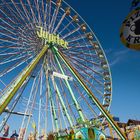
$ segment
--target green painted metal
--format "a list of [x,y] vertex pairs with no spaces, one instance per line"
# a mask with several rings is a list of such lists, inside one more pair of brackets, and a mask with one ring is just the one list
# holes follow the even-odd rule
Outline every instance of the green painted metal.
[[127,140],[126,136],[125,135],[114,121],[111,116],[104,108],[98,100],[91,91],[88,87],[83,81],[82,79],[77,72],[71,65],[68,61],[64,56],[57,48],[53,47],[53,48],[55,52],[55,55],[56,53],[59,57],[60,58],[61,58],[66,65],[73,74],[78,81],[79,81],[80,85],[84,88],[87,93],[92,99],[93,101],[105,117],[107,120],[111,125],[120,137],[122,140]]
[[52,99],[52,93],[49,82],[48,80],[48,93],[49,91],[48,95],[49,93],[49,98],[51,103],[52,111],[53,118],[55,123],[56,131],[57,133],[59,130],[58,123],[58,119],[56,114],[55,107],[54,103]]
[[43,64],[45,76],[46,76],[47,87],[48,91],[48,95],[50,102],[51,109],[54,123],[55,123],[55,127],[57,133],[59,129],[58,124],[58,119],[56,114],[55,105],[52,99],[52,91],[50,87],[49,77],[48,73],[49,67],[48,66],[47,59],[45,56],[44,60],[44,64]]
[[72,123],[70,115],[69,115],[65,105],[63,99],[61,95],[58,87],[55,81],[53,79],[53,85],[56,91],[56,93],[57,93],[60,100],[60,102],[64,111],[69,123],[72,128],[73,128],[73,123]]
[[7,106],[10,102],[18,90],[22,85],[24,82],[28,77],[32,71],[38,63],[40,60],[44,55],[47,51],[48,50],[48,46],[44,46],[42,50],[40,52],[25,69],[18,75],[16,79],[11,82],[8,87],[6,87],[3,93],[1,94],[3,94],[0,99],[0,114],[2,114],[2,113]]
[[[81,108],[76,99],[72,90],[68,81],[69,80],[65,80],[65,82],[72,97],[73,101],[80,116],[83,122],[85,122],[86,121]],[[63,68],[62,68],[60,63],[57,57],[57,55],[55,55],[55,58],[62,73],[63,74],[65,75]]]

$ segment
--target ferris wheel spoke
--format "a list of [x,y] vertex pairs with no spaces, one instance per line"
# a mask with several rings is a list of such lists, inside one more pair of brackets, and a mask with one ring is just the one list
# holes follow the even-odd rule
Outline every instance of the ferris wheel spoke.
[[48,8],[48,4],[45,4],[45,8],[44,12],[43,16],[44,14],[44,27],[47,28],[46,26],[47,26],[46,22],[47,24],[47,14]]
[[17,41],[17,38],[15,38],[11,36],[10,35],[5,33],[1,31],[0,35],[2,35],[6,37],[8,37],[8,39]]
[[[29,23],[28,26],[27,24],[25,29],[25,27],[23,28],[24,27],[19,27],[19,36],[20,34],[22,38],[22,36],[25,38],[27,38],[27,36],[31,38],[36,38],[36,37],[32,35],[34,35],[34,31],[33,30],[34,27],[31,23],[32,27],[31,28]],[[27,32],[29,29],[30,33],[28,36]]]
[[[81,53],[79,51],[81,51],[82,54],[91,56],[91,53],[86,53],[90,51],[94,51],[95,49],[91,45],[90,46],[85,46],[85,45],[83,46],[79,44],[77,46],[76,45],[72,45],[69,47],[70,50],[68,52],[73,53],[73,52],[79,54]],[[92,54],[95,55],[95,53]],[[84,54],[85,51],[85,54]],[[83,51],[83,50],[85,50]],[[82,50],[82,51],[81,50]],[[67,52],[67,51],[66,52]]]
[[51,30],[54,18],[55,18],[56,8],[53,13],[52,18],[49,25],[49,31],[51,34]]
[[[66,14],[66,11],[61,18],[59,22],[55,28],[53,30],[53,34],[55,34],[59,28],[65,18]],[[60,32],[60,34],[61,34],[61,33]]]
[[[9,27],[13,25],[8,25],[6,21],[3,22],[2,19],[3,21],[2,17],[0,20],[2,20],[0,22],[3,24],[0,25],[1,29],[0,31],[3,33],[12,34],[10,35],[16,36],[16,35],[13,30],[14,29],[16,28],[12,27],[14,28]],[[5,23],[4,24],[4,22],[5,22]]]
[[90,110],[96,118],[98,115],[94,110],[93,107],[92,108],[89,102],[88,102],[84,95],[83,95],[78,87],[78,83],[77,85],[76,81],[74,81],[74,86],[80,95],[81,98],[79,98],[84,100],[84,101],[88,106]]
[[[77,67],[75,69],[79,72],[80,69],[81,72],[79,74],[81,75],[81,73],[86,75],[87,77],[91,77],[90,78],[95,80],[97,84],[98,83],[100,86],[104,87],[104,84],[100,81],[98,80],[90,74],[88,73],[87,72],[87,68],[85,71],[85,68],[81,68],[79,65],[79,63],[77,64],[78,63],[73,63],[76,64]],[[95,89],[97,91],[103,96],[101,92],[99,90]],[[86,79],[84,76],[83,79]],[[66,67],[65,68],[66,70]],[[91,72],[90,71],[90,73],[91,73]],[[87,80],[86,81],[87,83]],[[94,88],[95,88],[95,87],[94,86]]]
[[[78,58],[78,60],[82,60],[82,61],[88,62],[89,64],[93,64],[94,66],[101,67],[101,65],[98,62],[93,62],[92,60],[89,59],[89,61],[87,57],[86,58],[83,57],[82,56],[84,56],[83,53],[82,53],[78,55],[77,53],[75,53],[75,56],[74,53],[69,53],[69,55],[68,56],[70,56],[72,59]],[[94,57],[92,56],[93,59],[95,57],[96,58],[97,56],[94,56]],[[77,54],[77,57],[75,57],[76,54]],[[81,56],[81,57],[80,57]],[[95,61],[95,60],[94,61]]]
[[71,43],[82,40],[86,38],[86,35],[84,34],[82,35],[80,35],[75,37],[71,37],[66,40],[68,41],[66,42]]
[[[24,45],[21,43],[16,43],[18,42],[9,41],[7,38],[3,39],[4,38],[0,39],[0,41],[4,42],[4,41],[8,43],[12,43],[11,44],[7,46],[8,45],[0,46],[0,49],[5,48],[7,48],[12,49],[18,51],[16,50],[20,51],[18,50],[22,50],[26,51],[28,49],[24,47],[20,47]],[[33,47],[31,47],[30,50],[35,50],[35,48]],[[28,45],[27,41],[26,43],[25,41],[24,44]],[[15,45],[19,45],[20,46],[15,46]],[[26,45],[26,47],[27,47],[27,46]]]
[[[21,50],[25,50],[25,48],[21,47],[22,44],[18,44],[19,46],[13,45],[12,42],[5,42],[0,40],[0,49],[5,49],[5,48],[13,50],[17,50],[15,51],[19,50],[17,51]],[[14,41],[14,43],[15,43],[15,42]]]
[[49,60],[52,65],[54,70],[56,71],[60,70],[57,68],[57,65],[55,61],[55,59],[52,53],[50,55],[50,60]]
[[3,48],[5,49],[1,49],[0,54],[0,56],[2,56],[10,54],[11,56],[11,54],[15,54],[16,52],[15,51],[8,53],[10,52],[6,52],[11,49],[7,48]]
[[[20,56],[24,54],[26,55],[26,54],[30,55],[28,54],[32,54],[32,50],[35,50],[33,48],[31,49],[32,48],[27,48],[23,50],[23,49],[14,50],[14,49],[11,50],[11,48],[7,48],[4,50],[0,51],[0,56],[8,56],[6,57],[10,56],[8,57],[12,56],[16,56],[20,55]],[[8,51],[12,51],[10,53]]]
[[60,107],[61,105],[59,100],[57,99],[59,99],[58,95],[56,99],[57,103],[58,113],[58,118],[59,124],[58,131],[59,133],[59,130],[62,130],[62,126],[61,115]]
[[[80,53],[79,52],[80,50],[83,55],[85,51],[85,55],[89,56],[87,55],[92,56],[92,54],[95,59],[95,54],[94,50],[95,50],[91,45],[87,46],[89,45],[83,45],[83,46],[80,44],[77,45],[75,46],[76,45],[71,45],[68,47],[69,51],[67,49],[66,51],[62,50],[65,54],[65,51],[67,53],[68,52],[72,54],[73,53],[77,53],[79,56]],[[89,52],[93,52],[93,54],[91,53],[86,53]],[[84,51],[83,52],[83,50],[84,50]]]
[[[48,123],[49,120],[47,119],[49,118],[48,115],[49,115],[48,111],[49,107],[48,108],[49,104],[49,97],[48,93],[49,95],[48,91],[49,91],[47,84],[48,86],[48,80],[47,82],[48,78],[48,72],[46,71],[44,71],[45,75],[45,79],[46,91],[46,95],[45,99],[46,101],[45,106],[46,104],[46,111],[45,109],[46,113],[45,125],[46,135],[47,133],[47,127],[49,126]],[[44,61],[46,58],[46,56],[44,56]]]
[[51,116],[52,128],[53,132],[55,132],[55,128],[54,121],[55,123],[53,115],[53,110],[54,110],[51,102],[51,98],[50,101],[50,110],[51,114],[50,112]]
[[[32,20],[29,18],[32,18],[28,16],[31,14],[29,14],[27,9],[25,5],[23,4],[22,0],[20,0],[20,2],[24,12],[26,17],[29,22],[31,23],[33,22],[30,22]],[[33,28],[33,25],[31,24],[32,26]]]
[[72,24],[73,20],[72,20],[66,25],[65,26],[62,30],[58,32],[58,34],[62,34],[63,30],[64,31]]
[[[11,13],[14,13],[12,16],[13,18],[14,16],[16,20],[17,19],[15,15],[15,12],[16,11],[13,11],[10,5],[3,0],[1,0],[3,4],[5,4],[8,9]],[[7,14],[7,11],[6,12]],[[19,20],[18,19],[18,21],[19,21]]]
[[45,11],[45,7],[44,9],[46,2],[43,1],[45,0],[42,0],[41,3],[42,15],[42,20],[44,24],[44,21]]
[[37,23],[38,21],[36,17],[32,6],[31,5],[30,0],[27,0],[27,2],[30,8],[32,15],[33,19],[33,23]]
[[[7,3],[5,3],[5,1],[2,2],[6,4],[4,5],[8,6],[5,8],[9,8],[7,9],[12,13],[14,13],[12,15],[14,19],[15,20],[16,18],[17,21],[14,21],[17,23],[15,24],[16,26],[18,22],[19,23],[22,25],[22,23],[25,23],[26,25],[26,22],[21,15],[20,13],[19,15],[19,11],[17,12],[14,11],[12,7],[11,9],[11,6]],[[18,20],[21,19],[23,21]],[[12,28],[11,25],[10,27]],[[16,5],[15,4],[15,6],[16,6]],[[15,15],[16,15],[16,16],[15,17]],[[4,21],[3,20],[3,22],[4,22]]]
[[53,33],[55,22],[56,24],[56,21],[59,11],[61,4],[61,0],[60,0],[56,2],[56,7],[57,7],[54,12],[55,14],[54,13],[54,18],[52,18],[52,22],[50,26],[51,26],[51,33]]
[[[88,62],[88,64],[93,64],[93,66],[101,67],[101,65],[97,62],[93,62],[92,60],[82,57],[78,56],[77,58],[79,58],[77,59],[85,62]],[[72,59],[74,57],[73,55]]]
[[77,65],[77,69],[80,69],[82,71],[80,72],[86,75],[92,79],[98,84],[101,86],[104,86],[104,84],[100,81],[93,77],[94,76],[88,73],[92,73],[90,72],[92,71],[86,72],[89,71],[82,68],[76,64]]
[[58,99],[58,95],[56,99],[57,101],[58,114],[59,125],[58,132],[60,128],[61,131],[62,129],[62,125],[61,116],[60,107],[60,103]]
[[[86,57],[92,57],[92,58],[97,58],[97,54],[95,53],[94,48],[89,48],[88,50],[86,47],[83,47],[83,48],[73,48],[73,49],[70,49],[70,51],[69,52],[71,55],[74,55],[77,54],[78,56],[80,56],[82,55]],[[81,53],[78,52],[81,51]],[[82,50],[82,49],[84,49]],[[85,50],[83,51],[83,50]],[[65,53],[65,52],[64,52]]]
[[[14,42],[14,40],[11,39],[11,38],[0,38],[0,41],[2,41],[2,42],[6,42],[6,43],[12,43],[12,46],[14,44],[14,45],[22,45],[21,43],[18,43],[18,42]],[[16,40],[15,41],[16,41]]]
[[[79,67],[79,64],[76,63],[74,64],[78,66],[74,68],[76,69],[74,70],[76,70],[86,83],[87,83],[98,93],[100,93],[98,94],[102,97],[105,95],[103,93],[95,88],[96,87],[92,85],[94,84],[91,84],[91,82],[87,80],[86,81],[86,77],[92,77],[90,78],[96,80],[96,81],[99,85],[98,81],[92,76],[88,74],[85,70],[84,68],[84,70]],[[81,73],[85,74],[85,75],[84,77]],[[79,73],[79,69],[81,72]],[[100,82],[100,84],[101,84],[101,83]],[[103,84],[102,85],[103,87]]]
[[[0,22],[1,20],[3,24],[4,23],[5,25],[6,27],[7,25],[7,28],[15,29],[12,25],[2,18],[0,18]],[[2,25],[2,24],[1,23],[1,25]],[[3,26],[4,26],[4,25],[3,25]]]
[[10,59],[6,61],[2,62],[0,62],[0,66],[1,65],[15,61],[22,59],[28,56],[31,56],[29,55],[23,55],[25,56],[20,56],[16,58]]
[[39,7],[38,0],[34,0],[35,5],[38,13],[39,24],[41,25],[42,21],[41,23],[41,17],[39,9],[41,9]]
[[54,123],[55,123],[55,118],[53,114],[54,114],[54,106],[51,98],[50,100],[50,104],[51,116],[52,124],[53,132],[55,132],[56,127]]
[[51,34],[54,28],[55,23],[57,16],[59,8],[58,8],[56,9],[55,9],[54,13],[52,17],[53,17],[51,21],[50,28],[50,32]]
[[86,69],[88,69],[96,74],[100,76],[103,76],[101,73],[94,70],[89,67],[88,67],[83,63],[82,63],[78,60],[74,58],[69,56],[69,57],[75,61],[76,62],[78,62],[74,64],[78,64],[77,63],[79,64],[77,65],[82,64],[80,65]]
[[73,127],[72,121],[70,116],[67,110],[62,97],[58,88],[57,84],[54,79],[53,77],[52,81],[54,89],[56,93],[57,94],[58,94],[59,99],[61,103],[63,109],[65,113],[67,118],[71,128],[72,127]]
[[[59,131],[63,129],[63,125],[66,129],[67,127],[63,113],[61,104],[59,102],[59,106],[60,118],[59,116],[60,126]],[[64,124],[61,123],[64,122]]]
[[0,52],[0,56],[11,55],[16,55],[20,53],[24,53],[25,51],[20,52],[18,51],[13,51],[9,52],[7,51],[11,49],[9,48],[6,49],[1,51]]
[[[9,21],[11,23],[16,24],[15,21],[12,21],[14,20],[9,17],[11,16],[7,14],[6,10],[3,9],[3,11],[0,6],[0,13],[2,13],[1,16],[1,18],[3,18],[2,14],[6,16],[8,18],[7,21]],[[5,19],[6,19],[6,18],[5,17]]]
[[[85,80],[86,78],[86,76],[84,76],[80,74],[79,74],[84,80],[86,83],[90,85],[90,87],[92,87],[102,98],[104,95],[104,94],[96,88],[95,87],[92,83],[91,85],[91,82],[87,80]],[[93,78],[93,76],[91,76],[88,74],[83,70],[83,73],[88,76],[92,78]],[[74,68],[78,71],[80,69]],[[94,79],[95,79],[96,78],[94,78]]]
[[[13,25],[17,24],[15,23],[15,21],[13,20],[11,18],[9,19],[9,16],[6,14],[5,10],[3,10],[0,8],[0,11],[6,15],[6,17],[1,15],[1,18],[0,19],[2,22],[5,23],[6,25],[8,25],[7,27],[10,27],[11,29],[14,29]],[[8,17],[6,18],[6,17]],[[3,25],[4,26],[4,25]]]
[[38,136],[40,136],[40,128],[41,118],[41,114],[42,100],[42,82],[43,74],[42,76],[43,71],[43,69],[42,71],[43,66],[41,66],[41,70],[40,74],[41,76],[40,83],[39,96],[40,96],[39,101],[39,105],[38,118]]
[[[94,46],[89,43],[88,41],[86,42],[82,40],[81,41],[77,43],[78,42],[73,43],[69,43],[69,48],[68,46],[69,52],[73,52],[74,51],[78,53],[80,52],[78,51],[84,52],[85,50],[87,53],[87,54],[91,54],[88,52],[93,51],[94,51],[94,55],[96,51],[96,50]],[[67,49],[66,52],[68,51]],[[84,50],[84,51],[83,51],[83,50]]]
[[[16,53],[10,55],[6,54],[8,55],[5,54],[3,57],[4,58],[0,60],[0,64],[1,63],[8,61],[12,59],[14,59],[18,58],[19,55],[19,57],[22,56],[18,53],[14,54]],[[24,58],[26,56],[25,54]],[[16,56],[16,54],[17,54],[17,55]]]
[[15,35],[17,34],[6,27],[5,29],[5,27],[0,25],[0,29],[1,28],[10,33],[13,35]]
[[81,27],[80,26],[75,29],[69,32],[62,37],[62,39],[65,39],[73,34],[79,30],[80,30]]
[[0,78],[0,82],[6,87],[7,86]]
[[[51,10],[50,12],[50,6],[51,0],[47,0],[49,1],[46,1],[45,8],[46,6],[45,10],[44,19],[44,23],[45,29],[46,27],[49,32],[49,28],[50,18],[50,14]],[[47,20],[48,18],[48,22]]]
[[[60,118],[58,118],[56,110],[57,108],[56,104],[53,99],[53,93],[52,95],[53,90],[51,87],[50,89],[50,93],[51,103],[52,111],[52,115],[54,123],[54,128],[55,126],[54,131],[55,132],[56,131],[57,133],[59,128],[58,127],[58,119]],[[55,86],[54,83],[53,84],[54,91],[55,90],[54,92],[57,92],[54,86]],[[62,97],[59,96],[59,100],[61,100],[60,102],[61,102],[62,105],[62,101],[60,98]],[[52,83],[53,81],[53,80],[51,77]],[[50,83],[49,86],[50,87]],[[57,94],[58,93],[56,93],[56,94]]]
[[[74,103],[70,105],[68,102],[68,100],[66,100],[66,104],[67,103],[69,104],[67,105],[70,111],[72,116],[74,116],[75,120],[76,123],[77,119],[74,112],[72,111],[71,106],[75,104]],[[87,118],[85,114],[85,112],[84,114],[85,118]],[[76,94],[77,92],[77,88],[75,88],[76,90]],[[84,112],[83,109],[82,108],[80,109]],[[68,98],[66,96],[65,94],[65,98]],[[73,123],[74,125],[74,121],[73,119]],[[80,94],[80,96],[81,96],[81,95]],[[77,111],[78,113],[78,110]]]
[[48,23],[47,21],[48,27],[48,31],[50,31],[50,25],[49,27],[51,20],[51,4],[52,4],[51,0],[46,1],[48,2]]
[[0,83],[4,86],[3,89],[0,89],[0,96],[2,94],[3,90],[7,85],[6,84],[3,80],[0,79]]
[[3,62],[8,60],[14,56],[3,56],[0,61],[0,63],[4,63]]
[[[36,86],[35,86],[35,91],[34,91],[34,94],[32,94],[32,97],[31,97],[32,99],[31,100],[32,100],[32,103],[30,104],[30,107],[28,111],[29,112],[29,117],[28,116],[27,123],[26,124],[24,124],[25,123],[25,119],[23,123],[23,127],[20,128],[27,128],[25,129],[25,133],[23,138],[24,139],[24,137],[26,137],[27,134],[27,130],[30,129],[28,127],[31,120],[31,116],[32,116],[34,110],[33,110],[35,105],[36,99],[37,98],[37,93],[39,89],[39,83],[40,83],[41,76],[40,76],[40,71],[39,71],[39,75],[37,77],[38,77],[38,80]],[[19,134],[19,138],[21,134]],[[35,124],[35,127],[36,127],[36,124]],[[26,126],[24,127],[24,126]]]
[[28,78],[25,82],[21,88],[21,89],[15,98],[13,103],[9,111],[9,113],[7,113],[7,116],[6,114],[3,120],[0,125],[0,133],[2,131],[4,127],[12,113],[12,112],[15,108],[17,104],[19,101],[19,100],[21,97],[25,89],[25,88],[27,85],[30,79]]
[[[13,0],[11,0],[11,1],[15,8],[17,13],[18,13],[22,20],[22,21],[26,21],[27,18],[26,17],[18,6]],[[10,5],[9,7],[11,7]]]
[[18,67],[23,64],[28,60],[32,58],[34,56],[30,56],[32,57],[22,59],[22,60],[11,66],[10,66],[2,71],[1,73],[0,71],[0,77],[5,76],[3,75],[7,74]]
[[[27,18],[26,17],[26,15],[24,15],[16,4],[16,3],[13,2],[14,7],[16,8],[17,12],[14,11],[12,7],[8,4],[9,10],[12,12],[10,13],[15,13],[13,15],[15,20],[16,19],[18,22],[16,23],[19,23],[21,25],[24,23],[26,26],[28,24],[30,20],[29,20],[28,16]],[[32,21],[31,23],[32,27],[33,27]],[[19,26],[17,24],[15,25]],[[24,7],[23,8],[25,11]],[[24,20],[26,19],[27,19],[28,20]],[[21,6],[22,6],[22,5],[21,4]],[[16,15],[16,16],[15,17],[15,15]]]
[[[63,95],[66,102],[67,107],[69,108],[71,115],[72,121],[74,125],[74,118],[76,120],[76,118],[75,115],[70,105],[67,97],[67,99],[66,92],[65,92],[65,89],[63,88],[63,82],[62,79],[59,79],[60,82],[60,86],[62,90]],[[64,84],[65,84],[65,83]],[[66,86],[66,85],[65,85]],[[73,117],[74,116],[74,117]]]
[[[85,68],[81,67],[76,63],[74,63],[76,66],[77,71],[81,70],[80,71],[82,72],[77,72],[81,75],[82,74],[86,75],[92,79],[94,79],[95,82],[101,86],[105,86],[103,85],[105,84],[101,83],[101,81],[100,81],[95,78],[90,74],[88,74],[92,72],[91,71],[86,69],[85,71]],[[87,73],[87,71],[88,71],[88,72]]]
[[[59,118],[57,116],[56,108],[58,107],[54,107],[57,105],[54,103],[52,92],[53,92],[53,90],[51,86],[49,81],[52,80],[48,77],[50,77],[49,74],[48,68],[50,67],[46,68],[44,66],[45,70],[46,82],[47,86],[46,84],[47,88],[48,99],[50,99],[50,107],[51,115],[53,130],[54,133],[55,131],[58,132],[58,122]],[[45,64],[46,63],[48,67],[48,65],[47,62],[44,63]],[[46,57],[45,58],[46,60]]]
[[[85,120],[85,119],[82,111],[80,106],[75,97],[73,91],[70,86],[69,82],[66,80],[65,81],[67,86],[70,94],[74,103],[76,106],[77,112],[78,110],[79,115],[84,122]],[[58,64],[58,66],[61,72],[61,73],[65,75],[65,73],[62,67],[61,66],[61,65],[56,55],[55,56],[56,61]]]
[[[20,57],[23,57],[24,58],[25,57],[31,56],[31,54],[28,52],[28,55],[26,51],[18,52],[17,54],[13,54],[13,55],[6,55],[2,57],[2,59],[0,60],[0,64],[4,63],[3,64],[6,62],[7,63],[8,61],[13,61],[14,59],[16,60],[16,59],[19,59]],[[18,55],[17,55],[18,54]]]
[[[30,105],[33,94],[34,88],[35,90],[35,84],[36,86],[35,82],[36,84],[37,78],[39,76],[36,76],[34,80],[33,81],[33,82],[29,96],[28,101],[25,108],[25,112],[23,113],[27,114],[29,110],[29,105]],[[26,116],[25,114],[22,120],[21,127],[22,129],[24,126],[25,121],[26,117]],[[30,113],[30,115],[31,115],[31,114]]]

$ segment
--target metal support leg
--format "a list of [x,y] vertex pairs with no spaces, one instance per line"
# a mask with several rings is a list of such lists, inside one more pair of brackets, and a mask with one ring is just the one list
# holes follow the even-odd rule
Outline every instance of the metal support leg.
[[122,140],[127,140],[126,136],[125,135],[114,121],[111,116],[104,108],[98,100],[91,91],[88,87],[83,81],[82,79],[77,72],[71,65],[65,57],[58,49],[54,47],[55,48],[53,48],[57,56],[58,55],[61,59],[66,65],[75,77],[83,88],[84,88],[88,95],[91,96],[93,101],[102,113],[106,118],[107,120],[111,125],[120,137]]
[[44,46],[42,50],[40,52],[25,69],[19,74],[15,80],[10,83],[12,84],[9,84],[9,86],[5,88],[4,92],[3,92],[1,97],[0,98],[0,114],[2,114],[2,113],[7,106],[10,102],[18,90],[22,85],[27,78],[33,70],[40,60],[44,55],[47,51],[48,50],[48,46]]

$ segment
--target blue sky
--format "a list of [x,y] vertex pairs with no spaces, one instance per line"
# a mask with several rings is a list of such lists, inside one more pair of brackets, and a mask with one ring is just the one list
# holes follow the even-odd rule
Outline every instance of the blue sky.
[[126,121],[129,119],[135,119],[140,120],[140,108],[139,110],[140,104],[140,53],[139,51],[131,50],[127,49],[121,42],[119,36],[119,32],[121,25],[123,21],[130,11],[130,8],[132,0],[106,0],[102,1],[98,0],[67,0],[67,1],[85,20],[90,26],[93,30],[97,36],[105,52],[109,62],[111,68],[113,83],[113,99],[111,109],[111,113],[115,116],[119,116],[121,121]]

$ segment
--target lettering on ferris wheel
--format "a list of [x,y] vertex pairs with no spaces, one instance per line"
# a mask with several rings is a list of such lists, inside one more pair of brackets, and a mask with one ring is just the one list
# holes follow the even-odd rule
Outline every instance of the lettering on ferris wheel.
[[48,43],[52,43],[62,46],[62,47],[67,49],[68,47],[68,42],[60,38],[60,36],[55,34],[51,34],[47,31],[42,29],[44,28],[40,26],[36,26],[37,30],[37,36],[42,39],[46,40]]

